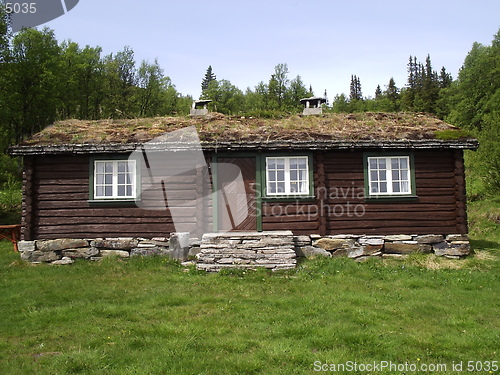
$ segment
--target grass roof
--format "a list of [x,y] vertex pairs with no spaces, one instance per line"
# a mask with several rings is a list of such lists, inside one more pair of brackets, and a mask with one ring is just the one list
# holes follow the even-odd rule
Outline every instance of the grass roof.
[[292,116],[280,119],[270,119],[246,117],[229,117],[215,112],[203,117],[161,117],[151,118],[89,121],[81,120],[68,120],[57,122],[22,143],[21,146],[38,145],[54,145],[130,143],[145,143],[167,132],[190,126],[196,126],[201,142],[260,142],[296,140],[304,141],[327,140],[352,141],[361,140],[415,140],[438,139],[442,136],[451,139],[467,138],[467,134],[437,118],[426,114],[401,112],[395,113],[328,114],[320,116]]

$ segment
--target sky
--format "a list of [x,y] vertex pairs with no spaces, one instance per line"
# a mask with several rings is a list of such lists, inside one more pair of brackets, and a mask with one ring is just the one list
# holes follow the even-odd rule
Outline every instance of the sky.
[[210,64],[218,79],[226,79],[243,91],[249,87],[253,90],[260,81],[268,82],[275,66],[281,63],[287,64],[290,80],[300,75],[306,87],[312,86],[315,95],[322,96],[326,89],[331,101],[336,94],[349,94],[350,75],[358,75],[364,96],[373,96],[378,83],[383,90],[393,76],[398,87],[405,86],[407,78],[407,65],[410,54],[422,62],[430,55],[434,70],[439,71],[442,66],[455,78],[474,42],[490,45],[500,26],[500,0],[423,0],[417,1],[395,0],[325,0],[321,1],[287,0],[203,0],[178,1],[162,0],[81,0],[74,8],[64,15],[41,26],[53,29],[58,41],[70,40],[82,46],[102,47],[104,55],[121,51],[128,45],[134,52],[137,68],[142,60],[152,62],[157,59],[165,75],[169,76],[179,92],[198,98],[201,92],[201,82]]

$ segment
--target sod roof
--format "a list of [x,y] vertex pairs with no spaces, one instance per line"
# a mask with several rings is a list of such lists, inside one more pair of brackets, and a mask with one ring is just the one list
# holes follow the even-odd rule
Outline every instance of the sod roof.
[[160,117],[152,118],[86,121],[82,120],[68,120],[57,122],[12,149],[11,154],[25,154],[48,153],[67,151],[128,151],[132,149],[131,145],[143,144],[169,132],[190,126],[195,126],[202,144],[205,149],[218,148],[294,148],[322,145],[326,148],[369,147],[396,145],[435,145],[448,148],[477,148],[477,142],[461,130],[435,117],[426,114],[401,112],[395,113],[328,114],[320,116],[294,116],[278,119],[270,119],[246,117],[231,117],[216,113],[212,113],[202,117]]

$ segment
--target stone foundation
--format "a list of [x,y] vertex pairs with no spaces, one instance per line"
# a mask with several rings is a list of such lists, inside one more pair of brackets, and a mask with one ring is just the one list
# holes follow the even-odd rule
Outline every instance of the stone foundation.
[[150,256],[155,255],[168,257],[182,261],[186,260],[188,256],[194,256],[199,250],[200,242],[196,239],[189,240],[188,248],[179,248],[177,240],[173,245],[171,239],[162,237],[149,239],[141,238],[108,238],[86,239],[66,239],[23,241],[18,243],[21,259],[34,263],[48,262],[58,264],[69,264],[75,259],[80,259],[99,260],[105,257],[114,256],[122,258],[128,258],[134,256]]
[[201,250],[197,257],[197,269],[209,271],[220,271],[221,269],[236,268],[251,268],[262,267],[274,270],[279,270],[295,268],[296,264],[296,255],[293,235],[291,231],[276,231],[274,232],[242,232],[210,233],[203,235],[201,243]]
[[373,235],[295,236],[289,231],[278,231],[274,232],[244,232],[206,233],[201,240],[195,239],[187,239],[183,233],[172,234],[170,238],[108,238],[86,239],[66,239],[22,241],[18,244],[22,259],[34,263],[70,264],[77,258],[97,260],[110,256],[124,258],[157,255],[183,261],[188,257],[196,258],[197,268],[208,271],[218,271],[224,268],[248,268],[263,267],[274,270],[294,268],[298,257],[308,257],[321,256],[334,257],[343,256],[359,260],[363,260],[371,256],[388,257],[401,257],[414,252],[429,253],[454,259],[461,258],[470,254],[471,250],[467,235],[456,234],[444,235],[395,235],[379,236]]
[[395,235],[380,236],[372,235],[338,235],[323,237],[316,235],[295,237],[297,255],[306,257],[317,256],[344,256],[361,260],[367,257],[373,256],[390,257],[400,257],[412,253],[434,253],[438,256],[443,256],[448,258],[457,259],[469,255],[471,252],[468,236],[459,234],[441,235],[402,235]]

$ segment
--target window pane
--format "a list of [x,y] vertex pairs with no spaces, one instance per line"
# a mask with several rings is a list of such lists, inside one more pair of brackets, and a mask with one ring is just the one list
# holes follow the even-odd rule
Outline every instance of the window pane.
[[285,171],[279,170],[278,169],[277,176],[277,181],[285,181]]
[[285,169],[285,159],[278,158],[280,159],[276,159],[276,168],[279,169]]
[[379,180],[382,181],[386,181],[387,179],[386,175],[386,171],[384,170],[380,170],[379,173]]
[[384,171],[387,167],[386,166],[386,160],[385,158],[382,158],[378,159],[378,168],[380,169],[384,169]]
[[385,182],[381,182],[379,186],[380,186],[379,191],[381,193],[386,193],[387,191],[387,183]]
[[105,186],[104,188],[105,190],[105,194],[103,194],[107,197],[111,197],[112,195],[112,186]]
[[372,170],[377,169],[378,166],[377,161],[376,159],[370,158],[369,161],[369,168]]
[[277,193],[276,183],[270,183],[268,189],[268,193],[273,194]]
[[299,173],[299,179],[303,181],[306,181],[307,179],[307,171],[305,170],[300,170]]
[[298,161],[298,165],[299,169],[306,170],[307,170],[307,158],[299,158]]
[[269,158],[267,159],[268,163],[268,169],[275,169],[276,167],[276,159],[272,158],[273,159]]
[[400,161],[400,168],[403,169],[408,169],[408,158],[401,158]]
[[297,169],[298,164],[297,159],[298,158],[291,158],[289,159],[290,161],[290,169]]
[[126,175],[126,183],[129,184],[133,184],[133,175],[134,174],[130,173]]
[[286,193],[285,186],[285,182],[278,182],[277,185],[277,193],[283,194]]
[[290,185],[290,191],[291,193],[295,193],[298,192],[298,183],[296,182],[291,182]]
[[397,158],[391,158],[391,165],[392,169],[399,169],[399,159]]
[[308,191],[307,181],[303,181],[305,182],[300,182],[299,185],[299,191],[297,192],[302,193],[307,193]]
[[291,170],[290,173],[290,180],[292,181],[296,181],[298,178],[298,171],[296,170]]
[[370,192],[373,193],[378,193],[379,191],[378,187],[378,183],[374,182],[375,183],[371,183],[371,185]]
[[104,196],[104,186],[97,186],[96,189],[96,195],[97,197],[101,197]]
[[400,179],[399,174],[400,176],[399,170],[393,170],[392,173],[392,179],[394,180],[398,180]]
[[125,196],[125,186],[123,185],[119,185],[118,188],[118,196],[122,197]]
[[401,173],[401,180],[403,180],[407,181],[408,179],[408,171],[406,170],[402,170]]
[[112,183],[113,178],[112,174],[108,174],[104,175],[104,183],[107,185],[111,185]]
[[376,171],[371,171],[370,174],[371,181],[378,181],[378,172]]
[[104,173],[105,165],[105,164],[101,162],[97,162],[95,163],[96,173],[100,173],[100,174]]
[[399,193],[400,191],[400,186],[399,182],[393,182],[392,187],[393,185],[393,193]]
[[401,182],[401,192],[404,193],[410,193],[409,184],[409,182],[408,181],[405,181]]
[[118,184],[125,184],[125,179],[126,175],[124,174],[118,174]]
[[104,175],[100,174],[99,174],[97,175],[96,176],[96,184],[100,185],[104,184]]
[[276,181],[276,172],[274,171],[270,171],[268,175],[268,180],[271,181]]
[[113,163],[111,162],[107,162],[103,163],[105,164],[105,173],[111,173],[112,175],[113,171]]

